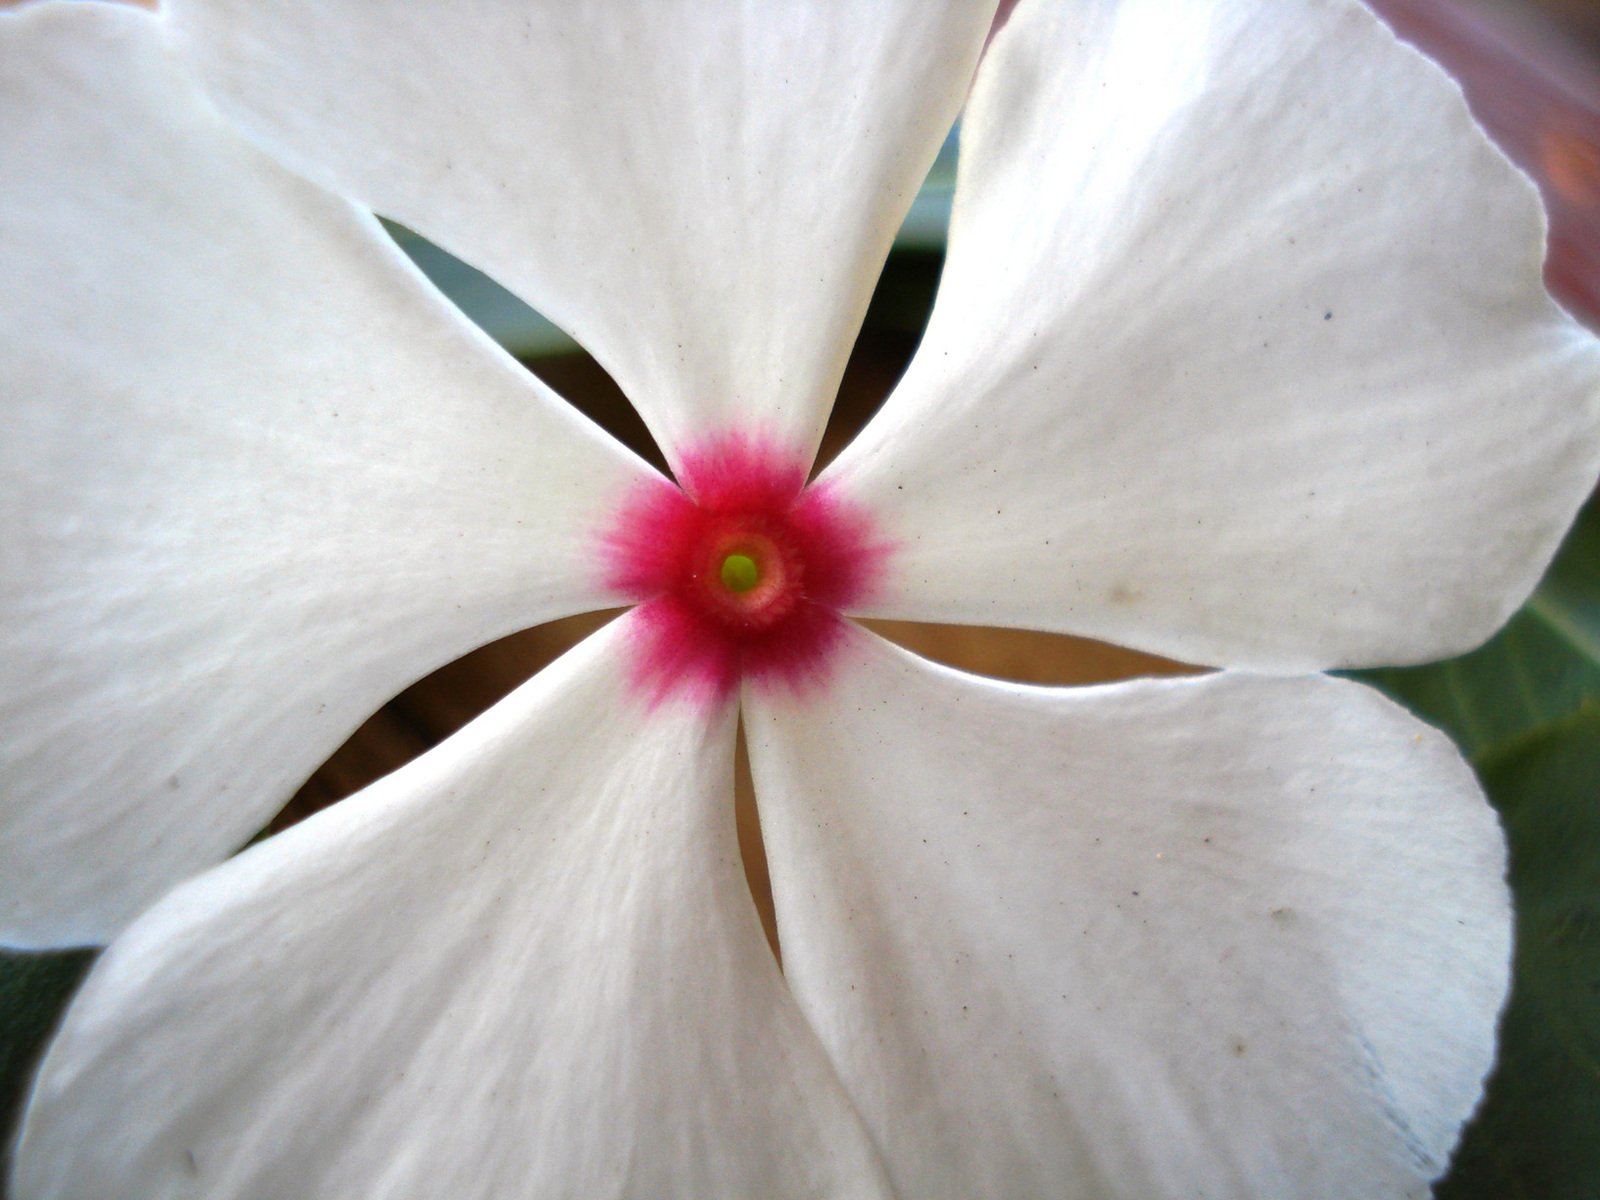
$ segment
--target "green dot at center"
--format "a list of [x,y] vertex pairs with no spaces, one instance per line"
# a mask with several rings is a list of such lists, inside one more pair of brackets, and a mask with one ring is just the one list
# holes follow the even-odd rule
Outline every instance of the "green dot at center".
[[723,584],[730,590],[737,593],[747,592],[756,586],[759,581],[759,572],[757,564],[753,558],[747,555],[737,553],[728,555],[721,564],[720,575]]

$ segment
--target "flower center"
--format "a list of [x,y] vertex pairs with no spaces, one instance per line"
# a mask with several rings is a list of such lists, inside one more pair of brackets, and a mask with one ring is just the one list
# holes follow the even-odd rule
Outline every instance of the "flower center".
[[804,597],[805,560],[793,534],[784,527],[783,515],[760,512],[708,513],[702,509],[700,545],[689,556],[678,585],[687,599],[737,635],[769,628],[784,619]]
[[756,560],[745,554],[733,553],[724,560],[720,573],[721,582],[732,592],[741,594],[754,588],[760,582],[760,573]]
[[840,610],[866,596],[878,577],[887,548],[872,535],[870,520],[823,489],[805,486],[806,461],[751,437],[714,438],[684,457],[681,489],[657,480],[628,498],[606,531],[608,583],[642,602],[632,620],[640,636],[633,680],[653,702],[684,693],[713,702],[728,697],[743,680],[784,683],[799,690],[822,679],[843,627]]

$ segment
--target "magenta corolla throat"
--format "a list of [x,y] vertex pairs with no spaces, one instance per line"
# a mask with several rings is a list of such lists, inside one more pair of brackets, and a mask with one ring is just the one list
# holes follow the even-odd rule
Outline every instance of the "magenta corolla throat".
[[733,435],[708,440],[683,456],[679,486],[657,479],[629,494],[605,536],[609,584],[641,604],[634,616],[637,644],[631,682],[653,703],[674,696],[717,703],[732,694],[743,680],[805,692],[825,683],[830,661],[847,631],[841,612],[867,599],[881,579],[889,551],[867,515],[825,486],[806,486],[807,459],[757,438]]

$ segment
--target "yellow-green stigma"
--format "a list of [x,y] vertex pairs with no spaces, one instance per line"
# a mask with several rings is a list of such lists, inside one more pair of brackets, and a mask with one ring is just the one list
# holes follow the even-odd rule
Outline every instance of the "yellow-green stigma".
[[722,583],[731,591],[737,593],[748,592],[759,583],[759,571],[755,560],[748,555],[735,553],[727,556],[721,565],[720,576]]

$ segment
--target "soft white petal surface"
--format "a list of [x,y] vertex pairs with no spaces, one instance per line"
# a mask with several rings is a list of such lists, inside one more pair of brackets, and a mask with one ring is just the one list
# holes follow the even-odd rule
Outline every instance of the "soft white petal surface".
[[734,705],[709,715],[688,706],[647,712],[625,697],[626,616],[426,756],[354,797],[177,889],[111,946],[76,1001],[42,1069],[17,1156],[16,1199],[190,1195],[225,1198],[538,1197],[874,1197],[886,1195],[870,1143],[767,949],[740,866],[732,809]]
[[593,562],[593,538],[615,497],[646,470],[503,356],[423,283],[370,218],[292,177],[232,134],[204,98],[186,85],[153,17],[121,6],[60,5],[0,17],[0,368],[7,433],[0,441],[0,765],[0,940],[14,944],[104,940],[173,881],[236,850],[356,725],[410,681],[479,643],[546,618],[613,603]]
[[888,244],[965,96],[994,5],[991,0],[881,0],[857,4],[786,0],[710,3],[699,0],[479,0],[256,3],[252,0],[183,0],[172,7],[196,62],[228,105],[294,164],[418,230],[498,280],[575,336],[601,361],[637,406],[672,461],[707,432],[756,427],[804,452],[815,446]]
[[824,1041],[885,1158],[898,1196],[937,1198],[1420,1198],[1443,1165],[1492,1061],[1495,1019],[1507,985],[1510,927],[1502,835],[1469,770],[1446,740],[1371,691],[1347,681],[1228,674],[1070,690],[1030,688],[963,677],[860,632],[849,644],[824,706],[747,693],[747,729],[789,984]]
[[831,472],[903,545],[891,580],[864,614],[1057,630],[1109,639],[1186,660],[1280,671],[1434,658],[1466,649],[1490,634],[1531,589],[1600,466],[1600,348],[1547,299],[1540,281],[1544,224],[1535,191],[1474,127],[1456,87],[1351,0],[1022,0],[987,52],[966,115],[949,257],[931,325],[915,361],[883,412]]

